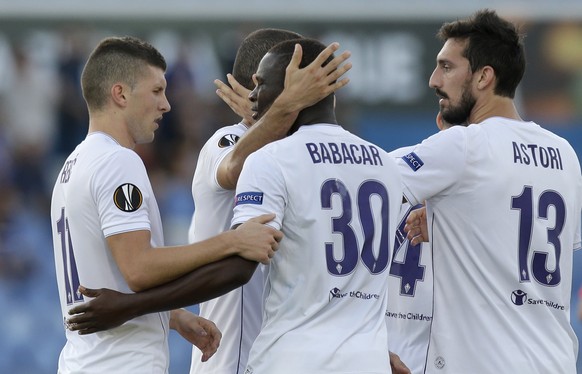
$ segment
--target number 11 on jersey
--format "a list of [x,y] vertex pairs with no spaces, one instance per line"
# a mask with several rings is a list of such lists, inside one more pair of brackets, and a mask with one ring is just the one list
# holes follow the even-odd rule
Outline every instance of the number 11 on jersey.
[[69,228],[68,220],[65,215],[65,209],[61,208],[61,216],[57,222],[56,221],[57,230],[61,239],[61,244],[64,275],[64,281],[66,292],[67,306],[79,301],[83,301],[83,297],[78,290],[80,285],[71,238]]

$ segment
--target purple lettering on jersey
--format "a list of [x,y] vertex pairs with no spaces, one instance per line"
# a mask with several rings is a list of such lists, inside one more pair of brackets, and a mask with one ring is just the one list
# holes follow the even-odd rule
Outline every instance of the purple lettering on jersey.
[[235,200],[235,204],[236,206],[244,204],[251,204],[262,205],[263,199],[263,193],[261,192],[244,192],[237,195],[236,194]]
[[404,156],[402,156],[402,159],[410,166],[412,170],[416,172],[418,170],[424,165],[424,162],[413,152],[410,153]]

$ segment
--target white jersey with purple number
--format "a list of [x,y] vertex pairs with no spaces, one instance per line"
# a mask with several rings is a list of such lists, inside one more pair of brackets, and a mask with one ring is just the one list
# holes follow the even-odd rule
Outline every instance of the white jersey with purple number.
[[[131,292],[114,259],[106,241],[107,236],[138,230],[151,230],[151,246],[156,247],[163,245],[163,235],[159,211],[145,167],[141,159],[135,152],[120,145],[112,138],[103,133],[91,133],[68,157],[57,178],[52,195],[51,214],[53,241],[57,280],[63,319],[68,316],[68,312],[75,304],[87,301],[77,290],[80,285],[90,288],[108,288],[127,293]],[[144,315],[131,320],[116,328],[88,335],[80,335],[65,329],[67,340],[59,359],[58,373],[166,373],[169,366],[169,356],[167,340],[169,325],[169,312]]]
[[[433,290],[432,267],[432,253],[429,244],[425,243],[412,246],[406,238],[404,227],[407,218],[410,211],[422,205],[412,206],[408,203],[403,203],[401,210],[394,245],[394,251],[388,281],[388,306],[386,312],[387,327],[389,332],[389,343],[391,351],[399,355],[401,360],[406,364],[413,374],[418,374],[424,371],[429,336],[430,324],[432,320],[432,300]],[[412,151],[414,147],[403,147],[388,153],[393,157],[400,157]]]
[[233,226],[260,214],[274,212],[277,218],[270,224],[283,231],[284,237],[270,265],[265,290],[264,318],[262,328],[251,350],[246,374],[347,373],[389,373],[388,344],[385,318],[387,283],[392,247],[402,195],[401,182],[392,158],[378,147],[346,131],[336,124],[303,125],[294,135],[265,146],[247,158],[238,183]]
[[[201,362],[202,353],[197,347],[193,347],[190,373],[195,374],[242,374],[246,365],[250,348],[260,329],[262,317],[262,294],[264,283],[261,270],[257,270],[249,282],[243,286],[217,298],[199,304],[201,316],[213,321],[222,333],[220,348],[208,362]],[[206,143],[201,150],[193,179],[192,190],[195,208],[189,232],[189,242],[198,242],[209,238],[229,229],[233,213],[235,191],[222,188],[217,181],[217,170],[226,155],[231,152],[238,139],[246,132],[247,128],[244,124],[241,123],[219,129]]]
[[405,195],[413,205],[427,200],[427,211],[434,266],[434,307],[426,369],[426,373],[574,373],[578,342],[569,323],[573,249],[580,248],[580,218],[582,207],[582,180],[578,158],[568,142],[535,124],[494,117],[480,124],[467,127],[456,126],[432,136],[397,161],[403,180]]

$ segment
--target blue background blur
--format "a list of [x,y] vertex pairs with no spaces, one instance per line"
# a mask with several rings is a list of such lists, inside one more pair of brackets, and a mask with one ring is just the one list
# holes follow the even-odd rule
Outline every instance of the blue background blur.
[[[440,44],[433,36],[443,22],[466,16],[485,4],[524,26],[529,65],[516,100],[523,118],[535,121],[569,140],[582,156],[582,8],[577,0],[563,0],[560,7],[548,6],[545,1],[473,1],[450,0],[438,2],[371,0],[365,3],[342,0],[310,2],[298,0],[290,4],[255,0],[242,5],[234,0],[212,3],[196,1],[123,1],[123,5],[107,0],[81,6],[71,0],[23,0],[16,2],[0,0],[0,374],[55,373],[57,358],[64,341],[56,286],[48,209],[53,182],[65,156],[84,138],[87,128],[87,115],[79,84],[80,73],[88,54],[101,38],[112,35],[134,35],[150,41],[168,58],[168,96],[173,108],[156,134],[155,143],[137,149],[148,168],[162,214],[167,245],[184,243],[194,205],[189,191],[199,148],[217,128],[238,121],[235,115],[216,97],[212,81],[230,72],[238,44],[246,34],[260,27],[287,28],[328,42],[337,41],[352,53],[351,84],[338,93],[338,120],[347,128],[389,150],[417,143],[436,132],[437,99],[427,85]],[[172,331],[171,340],[171,374],[188,373],[191,347]],[[572,299],[572,324],[582,337],[582,325],[576,316],[577,290],[582,284],[582,253],[575,253]]]

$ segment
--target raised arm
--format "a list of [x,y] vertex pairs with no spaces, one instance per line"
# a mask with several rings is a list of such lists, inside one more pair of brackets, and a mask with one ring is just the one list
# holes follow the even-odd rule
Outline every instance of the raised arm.
[[[332,43],[309,65],[301,69],[299,67],[302,56],[302,51],[300,45],[296,46],[292,59],[286,69],[285,84],[282,92],[262,118],[257,121],[241,138],[230,153],[224,159],[218,169],[217,178],[220,185],[226,189],[234,189],[246,157],[264,145],[273,141],[285,137],[301,110],[314,104],[349,83],[349,78],[338,79],[351,69],[351,62],[344,63],[350,56],[350,51],[345,51],[336,57],[325,66],[321,66],[339,47],[339,43]],[[218,88],[217,93],[237,114],[248,120],[251,102],[248,98],[249,91],[240,85],[230,74],[228,78],[231,87],[219,81],[214,81]]]

